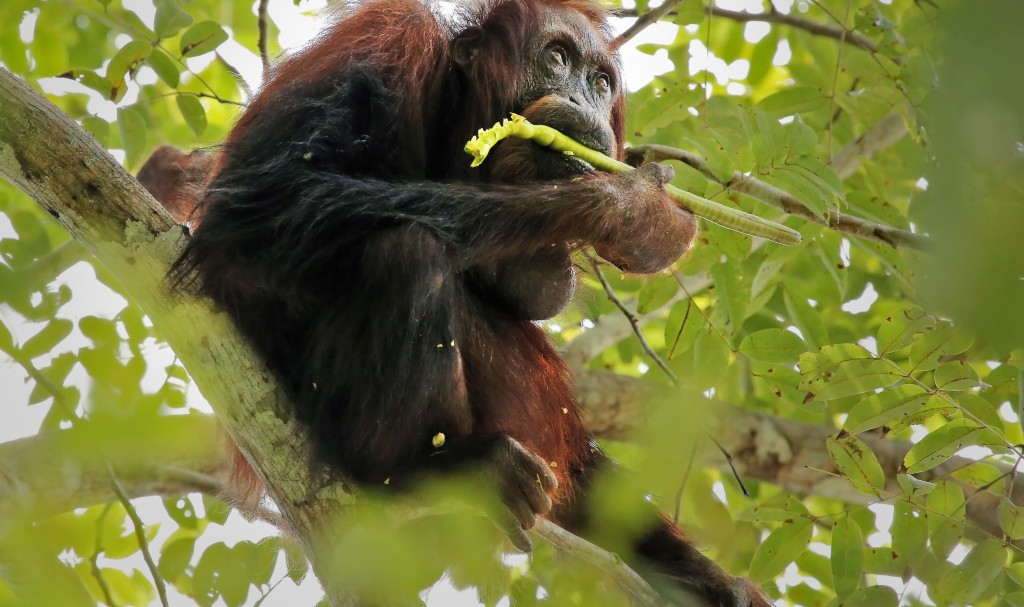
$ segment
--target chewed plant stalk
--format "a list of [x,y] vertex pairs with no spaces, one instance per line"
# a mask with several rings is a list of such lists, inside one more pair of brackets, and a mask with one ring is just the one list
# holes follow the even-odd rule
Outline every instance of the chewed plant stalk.
[[[506,137],[512,136],[529,140],[557,151],[572,155],[588,163],[596,169],[611,173],[621,173],[633,170],[631,166],[611,158],[600,152],[587,147],[551,127],[533,124],[520,115],[514,114],[510,117],[488,129],[481,129],[476,136],[466,144],[465,151],[474,157],[471,167],[476,167],[482,163],[493,146]],[[667,184],[665,188],[672,199],[694,215],[708,220],[728,229],[753,236],[757,236],[783,245],[796,245],[802,240],[800,234],[792,229],[749,213],[734,209]]]

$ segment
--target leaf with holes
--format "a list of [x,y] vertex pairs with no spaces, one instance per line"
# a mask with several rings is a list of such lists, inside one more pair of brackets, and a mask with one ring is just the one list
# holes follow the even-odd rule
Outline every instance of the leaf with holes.
[[939,558],[945,560],[954,547],[958,545],[962,537],[966,525],[965,498],[964,492],[957,484],[946,481],[938,481],[934,490],[929,494],[927,500],[928,510],[926,514],[928,524],[931,550]]

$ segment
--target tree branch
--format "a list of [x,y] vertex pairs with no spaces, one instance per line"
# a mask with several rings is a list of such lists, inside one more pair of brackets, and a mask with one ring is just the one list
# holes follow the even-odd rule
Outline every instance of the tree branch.
[[[835,427],[807,423],[718,403],[722,427],[711,432],[731,456],[737,470],[745,478],[778,485],[785,491],[803,495],[818,495],[852,504],[878,503],[879,499],[858,490],[847,480],[818,471],[838,472],[826,448],[826,439],[839,433]],[[597,437],[619,440],[627,439],[642,425],[645,417],[643,381],[605,371],[577,370],[575,392],[584,410],[586,424]],[[970,498],[967,504],[967,522],[987,534],[1003,535],[997,516],[1000,497],[989,491],[981,491],[952,477],[951,473],[975,462],[967,458],[953,457],[942,465],[915,476],[925,481],[952,480],[962,487]],[[912,444],[882,438],[875,433],[858,435],[876,455],[886,476],[885,491],[903,494],[895,476]],[[706,444],[700,453],[701,464],[730,473],[729,463],[714,445]],[[1013,503],[1024,503],[1024,484],[1018,483],[1011,489]],[[1004,472],[1009,472],[1012,466],[998,462],[988,462]]]
[[638,17],[634,23],[610,44],[611,49],[617,49],[636,36],[647,27],[661,19],[670,13],[677,6],[684,0],[664,0],[659,6]]
[[[878,49],[876,44],[873,40],[857,31],[846,30],[838,25],[824,23],[787,13],[783,13],[773,9],[766,13],[754,13],[728,10],[713,5],[709,7],[711,15],[742,23],[751,22],[763,22],[784,25],[805,31],[813,35],[831,38],[871,53],[876,53]],[[637,17],[638,13],[635,8],[615,11],[615,15],[621,17]],[[670,15],[670,10],[649,18],[650,22],[645,22],[643,28],[652,22]],[[627,32],[635,28],[640,22],[660,9],[660,7],[638,17],[637,22]],[[667,2],[662,5],[671,4],[673,9],[678,2]],[[637,31],[629,37],[636,36]],[[625,33],[619,38],[625,37]]]
[[652,144],[635,146],[627,150],[627,161],[635,162],[639,159],[658,162],[666,160],[680,161],[701,172],[704,176],[728,189],[748,195],[762,202],[788,213],[842,232],[880,242],[895,247],[903,246],[918,249],[925,248],[926,238],[919,234],[829,210],[827,217],[820,216],[791,194],[756,177],[737,172],[727,182],[718,179],[703,157],[688,151],[668,146]]
[[908,133],[905,122],[898,112],[894,112],[887,115],[854,141],[835,154],[831,163],[833,168],[841,180],[845,180],[854,174],[861,166],[861,157],[870,158],[879,152],[890,147]]

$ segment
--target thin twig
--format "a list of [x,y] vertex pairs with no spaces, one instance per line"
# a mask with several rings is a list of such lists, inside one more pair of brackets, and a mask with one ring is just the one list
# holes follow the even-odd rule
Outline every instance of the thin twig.
[[653,350],[644,336],[637,317],[620,300],[603,274],[596,259],[589,257],[590,262],[596,275],[609,299],[616,305],[629,322],[643,350],[669,378],[673,385],[678,385],[679,381],[677,376]]
[[894,247],[924,248],[927,241],[924,236],[905,230],[832,211],[825,216],[820,216],[792,194],[757,178],[737,171],[728,181],[719,180],[703,157],[682,149],[655,144],[635,146],[626,151],[628,157],[638,156],[648,161],[678,160],[699,171],[709,179],[728,189],[743,193],[792,215],[798,216],[841,232],[878,241]]
[[111,590],[98,565],[98,559],[99,555],[104,549],[102,545],[102,527],[109,512],[112,506],[112,502],[108,502],[104,508],[96,523],[96,538],[94,546],[94,553],[89,559],[91,573],[101,590],[104,602],[111,607],[118,607],[113,598]]
[[270,60],[268,50],[268,8],[269,0],[260,0],[258,7],[258,29],[259,33],[258,40],[258,44],[259,52],[263,68],[263,82],[265,83],[269,80],[270,64]]
[[668,14],[684,0],[665,0],[658,7],[648,11],[644,14],[638,17],[635,22],[613,41],[610,46],[613,50],[618,48],[635,37],[642,31]]
[[161,605],[165,607],[169,607],[166,585],[152,556],[148,542],[145,536],[144,525],[135,508],[125,493],[118,480],[113,467],[108,464],[108,468],[112,488],[125,509],[132,522],[135,534],[143,557],[151,574],[159,596]]
[[[829,99],[830,104],[829,115],[836,116],[836,93],[844,55],[845,41],[848,35],[849,31],[844,27],[839,46],[837,50],[837,58],[835,66]],[[827,140],[827,150],[830,164],[833,158],[833,131],[834,121],[830,121],[826,126]],[[843,22],[848,19],[851,8],[850,0],[847,0],[847,4],[846,15]]]
[[697,452],[700,445],[700,436],[698,435],[693,441],[691,456],[688,462],[682,479],[674,499],[673,522],[679,524],[681,504],[685,488],[687,485],[697,456]]
[[746,497],[750,497],[751,495],[743,482],[742,478],[735,466],[733,458],[730,452],[713,436],[708,432],[705,431],[705,433],[720,451],[725,458],[741,490],[742,494]]

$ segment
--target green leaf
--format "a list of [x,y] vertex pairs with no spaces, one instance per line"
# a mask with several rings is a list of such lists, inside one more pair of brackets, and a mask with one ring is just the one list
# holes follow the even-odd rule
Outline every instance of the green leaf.
[[817,86],[792,86],[781,90],[768,96],[758,104],[758,109],[766,113],[776,120],[794,114],[816,110],[827,106],[827,98]]
[[180,50],[182,57],[195,57],[212,51],[228,39],[228,35],[220,25],[213,21],[208,20],[196,24],[190,28],[180,37]]
[[867,397],[859,402],[852,408],[843,424],[843,429],[850,434],[856,434],[885,425],[917,412],[921,407],[931,396],[922,388],[916,385],[908,384],[889,389]]
[[730,331],[733,335],[737,332],[746,320],[748,295],[746,287],[740,279],[740,275],[742,271],[740,264],[735,260],[730,258],[711,267],[711,273],[720,303],[724,305],[728,314]]
[[665,342],[669,360],[686,351],[691,347],[702,325],[703,317],[699,308],[693,303],[691,298],[674,303],[665,322]]
[[957,485],[948,481],[938,481],[935,488],[927,497],[928,512],[926,514],[931,542],[931,550],[940,559],[945,560],[954,547],[960,542],[964,531],[966,522],[965,499],[963,490]]
[[750,577],[756,581],[767,582],[779,574],[805,550],[810,542],[813,534],[813,522],[807,517],[797,517],[787,521],[770,533],[768,537],[760,543],[753,557],[749,572]]
[[637,312],[641,314],[645,314],[661,308],[675,295],[678,290],[678,285],[675,281],[663,276],[655,276],[642,282],[638,297]]
[[927,547],[928,529],[926,518],[915,511],[913,506],[904,500],[899,500],[894,507],[893,522],[890,533],[892,537],[892,549],[895,558],[892,564],[897,571],[916,566],[925,555]]
[[114,55],[107,66],[106,77],[111,86],[109,96],[112,101],[119,102],[126,91],[125,76],[133,72],[143,60],[147,58],[153,49],[152,45],[142,40],[131,40]]
[[956,360],[942,365],[937,368],[934,373],[934,382],[937,389],[945,391],[955,391],[968,390],[979,386],[979,377],[976,371],[962,361]]
[[930,482],[919,479],[911,475],[903,473],[897,473],[897,481],[901,488],[908,494],[914,494],[918,496],[927,495],[933,491],[936,487],[935,483]]
[[783,293],[784,304],[791,319],[800,331],[809,349],[816,349],[830,343],[830,339],[828,329],[819,311],[811,305],[806,298],[796,295],[785,289]]
[[953,477],[962,482],[972,487],[979,489],[983,487],[996,494],[1001,493],[1004,489],[1005,480],[1003,472],[990,464],[983,462],[975,462],[963,468],[961,468],[953,472]]
[[935,369],[940,363],[940,357],[951,356],[962,353],[972,345],[973,339],[969,334],[948,324],[941,324],[935,330],[920,337],[913,345],[910,352],[910,359],[912,366],[910,371],[917,372]]
[[1024,562],[1014,562],[1006,568],[1007,578],[1017,585],[1024,587]]
[[197,528],[197,516],[193,505],[187,496],[164,498],[163,503],[166,511],[172,520],[182,527],[192,529]]
[[998,520],[1001,528],[1006,535],[1012,540],[1018,540],[1024,538],[1024,513],[1019,506],[1015,505],[1008,497],[1002,496],[997,510]]
[[990,431],[969,420],[961,418],[954,420],[931,432],[909,450],[904,459],[904,466],[909,474],[914,474],[928,470],[945,462],[959,450],[968,446],[988,444],[1001,444],[997,437]]
[[1001,607],[1024,607],[1024,592],[1018,592],[1020,591],[1010,593],[1002,597]]
[[787,330],[772,328],[751,333],[744,338],[739,347],[740,352],[754,360],[765,362],[793,363],[806,349],[802,340],[792,332]]
[[[178,107],[191,130],[197,135],[201,135],[205,130],[207,126],[207,118],[205,110],[197,97],[189,94],[180,94],[176,99]],[[670,281],[665,280],[660,282],[668,283]]]
[[862,588],[858,590],[844,600],[838,603],[837,607],[897,607],[899,604],[899,597],[896,592],[892,588],[885,586],[871,586],[873,587]]
[[147,63],[152,67],[160,79],[170,87],[175,88],[179,85],[180,81],[181,66],[177,65],[162,49],[156,48],[147,59]]
[[31,359],[42,355],[52,351],[56,346],[70,334],[73,328],[73,323],[68,319],[55,318],[48,323],[45,327],[24,343],[20,350],[22,354]]
[[121,138],[126,154],[126,164],[135,165],[140,161],[146,148],[146,123],[144,118],[138,110],[132,107],[118,109],[118,126]]
[[818,401],[831,400],[864,393],[887,387],[901,378],[899,372],[886,361],[870,358],[841,361],[832,373],[801,382],[801,389],[813,394],[813,400]]
[[165,579],[174,584],[185,573],[194,552],[196,538],[185,537],[164,544],[161,550],[158,569]]
[[113,347],[119,344],[121,340],[114,321],[90,315],[82,317],[79,321],[79,328],[83,335],[98,345],[108,347]]
[[865,443],[853,435],[849,435],[842,438],[829,437],[826,442],[827,449],[837,468],[842,475],[851,481],[854,487],[862,493],[877,495],[877,490],[883,489],[885,482],[885,475],[875,455]]
[[859,585],[863,574],[864,550],[864,540],[862,531],[859,525],[848,517],[844,517],[835,522],[832,532],[831,568],[834,582],[833,586],[838,597],[842,598],[854,592]]
[[935,326],[935,319],[918,308],[904,308],[885,317],[878,328],[876,340],[879,356],[884,356],[892,352],[900,350],[910,345],[915,341],[917,334],[932,330]]
[[298,542],[293,539],[283,535],[281,538],[283,550],[286,558],[287,572],[288,577],[296,584],[300,583],[308,573],[309,569],[309,563],[301,546]]
[[970,605],[996,578],[1001,575],[1007,559],[1006,547],[999,540],[989,539],[976,545],[962,562],[958,566],[952,567],[944,574],[935,587],[936,599],[956,605]]
[[155,33],[161,38],[167,38],[176,34],[182,29],[188,26],[192,23],[193,19],[189,14],[181,10],[175,2],[171,0],[157,0],[154,26]]
[[108,145],[110,134],[110,123],[102,118],[91,116],[87,116],[81,120],[82,127],[96,138],[99,143],[104,146]]

